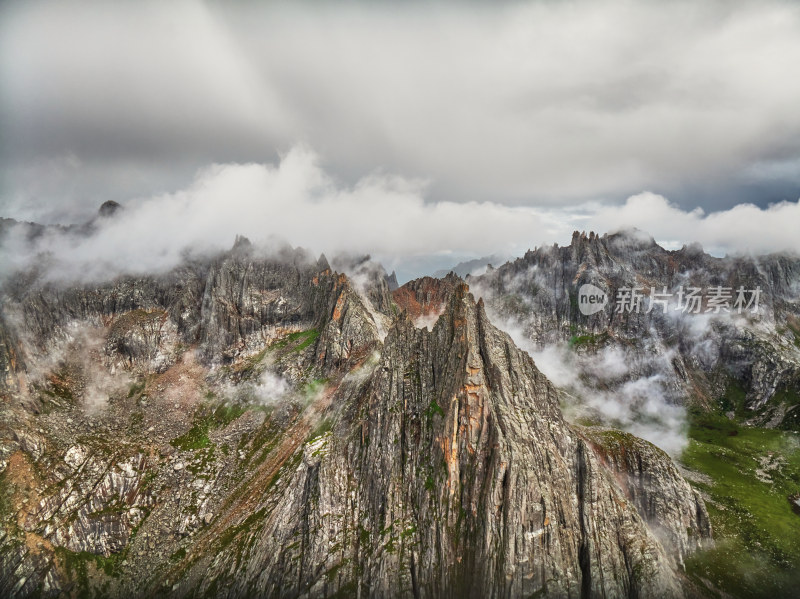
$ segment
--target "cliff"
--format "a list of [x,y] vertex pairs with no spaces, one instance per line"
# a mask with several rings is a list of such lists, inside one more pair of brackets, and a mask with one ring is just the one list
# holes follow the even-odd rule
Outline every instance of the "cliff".
[[[554,388],[529,357],[489,321],[484,307],[457,277],[413,282],[390,295],[386,276],[365,276],[357,283],[295,249],[264,258],[242,240],[228,253],[157,276],[119,279],[99,285],[64,286],[19,277],[5,288],[0,346],[3,370],[0,440],[0,594],[11,597],[96,594],[112,596],[308,596],[463,597],[682,596],[686,590],[680,573],[684,556],[709,541],[711,532],[703,502],[680,476],[667,455],[633,436],[617,444],[564,420]],[[427,314],[433,321],[415,325],[414,318]]]

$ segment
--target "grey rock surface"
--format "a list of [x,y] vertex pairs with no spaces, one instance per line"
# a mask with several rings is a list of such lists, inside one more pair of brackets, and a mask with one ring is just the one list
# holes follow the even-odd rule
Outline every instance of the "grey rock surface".
[[[799,421],[791,415],[800,398],[800,256],[785,255],[712,257],[695,244],[668,252],[642,231],[632,230],[604,236],[574,232],[570,246],[538,248],[486,274],[467,279],[475,292],[484,298],[491,316],[502,326],[517,327],[533,349],[569,344],[579,353],[592,355],[614,348],[630,368],[627,378],[614,381],[618,385],[639,378],[658,375],[663,393],[670,402],[681,405],[698,404],[704,408],[718,407],[710,403],[727,390],[746,394],[742,408],[758,423],[797,429]],[[578,292],[583,284],[592,284],[607,293],[608,306],[588,316],[580,310]],[[617,300],[620,291],[635,288],[642,297],[639,309],[622,309]],[[696,311],[680,309],[680,292],[688,293],[690,288],[696,288],[704,299]],[[728,289],[730,311],[716,309],[707,300],[716,288]],[[752,300],[751,291],[760,290],[757,314],[751,308],[740,310],[735,305],[739,288],[745,291],[744,301]],[[657,302],[649,309],[651,299],[667,299],[667,309]]]
[[[557,391],[525,352],[490,322],[484,306],[457,277],[414,283],[391,293],[386,275],[370,266],[350,277],[331,271],[328,262],[288,248],[264,258],[241,238],[230,252],[159,275],[121,278],[101,284],[68,286],[20,278],[5,287],[0,335],[0,364],[3,368],[0,442],[0,595],[14,597],[96,594],[103,596],[297,596],[470,597],[683,596],[686,588],[680,573],[684,556],[712,541],[705,507],[663,452],[631,435],[618,437],[569,424],[560,410]],[[415,321],[420,315],[435,316],[429,327]]]

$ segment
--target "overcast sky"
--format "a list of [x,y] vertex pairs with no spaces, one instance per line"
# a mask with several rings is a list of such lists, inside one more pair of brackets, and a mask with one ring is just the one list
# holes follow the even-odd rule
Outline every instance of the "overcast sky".
[[[188,1],[149,3],[3,2],[0,6],[0,215],[43,222],[86,221],[107,198],[122,202],[135,214],[176,213],[175,221],[162,221],[164,235],[190,221],[203,224],[178,236],[185,245],[202,236],[224,245],[233,233],[278,233],[319,250],[350,249],[411,261],[427,255],[460,257],[474,253],[517,252],[542,243],[567,242],[572,228],[636,225],[671,243],[698,241],[721,251],[800,249],[793,232],[800,223],[800,4],[773,2],[559,2],[373,5],[208,3]],[[188,218],[180,210],[200,210],[203,216]]]

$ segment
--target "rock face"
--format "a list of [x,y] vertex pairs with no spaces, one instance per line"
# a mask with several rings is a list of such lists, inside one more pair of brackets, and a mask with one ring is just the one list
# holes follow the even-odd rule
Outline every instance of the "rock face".
[[75,595],[213,597],[275,596],[492,597],[679,597],[686,591],[679,572],[684,556],[711,540],[706,509],[663,452],[633,436],[568,425],[560,410],[555,389],[526,354],[490,322],[484,306],[456,276],[416,281],[392,292],[385,273],[359,263],[352,280],[295,249],[264,258],[241,238],[232,250],[210,261],[189,263],[166,275],[121,279],[97,286],[56,286],[19,278],[6,285],[0,333],[0,365],[3,369],[0,444],[0,594],[11,597]]
[[[800,403],[798,380],[800,373],[800,257],[785,255],[714,258],[695,245],[675,251],[666,251],[640,230],[602,236],[575,232],[569,247],[542,247],[479,277],[469,277],[469,282],[485,299],[491,315],[504,322],[511,321],[538,348],[570,342],[578,352],[591,353],[614,347],[632,367],[631,378],[659,376],[665,394],[675,403],[698,403],[707,408],[716,397],[744,392],[744,402],[724,408],[746,411],[759,422],[774,426],[795,426],[791,413]],[[760,289],[757,314],[751,309],[718,311],[708,301],[715,288],[728,289],[727,305],[734,309],[738,288],[746,290],[745,301],[752,300],[751,290]],[[583,284],[593,284],[607,294],[609,304],[597,313],[585,315],[580,309],[578,293]],[[687,294],[692,287],[704,298],[696,313],[679,309],[681,288]],[[626,309],[617,302],[618,295],[636,287],[641,298],[640,309]],[[668,301],[667,309],[656,301],[650,309],[650,299]]]
[[0,388],[9,392],[18,392],[19,388],[18,371],[24,371],[24,364],[20,364],[20,358],[16,340],[11,332],[6,325],[3,317],[0,315]]
[[613,475],[627,499],[633,503],[640,514],[671,554],[680,562],[697,548],[699,542],[711,535],[707,512],[700,494],[686,483],[673,463],[664,452],[653,445],[628,433],[615,430],[599,430],[586,428],[581,432],[605,469]]
[[118,213],[118,211],[122,209],[121,205],[114,201],[110,200],[103,203],[100,207],[97,214],[101,217],[108,218],[113,216]]
[[[655,504],[626,497],[628,486],[620,487],[613,476],[629,467],[622,459],[610,471],[586,441],[563,421],[552,386],[507,336],[493,327],[462,283],[456,288],[445,312],[431,332],[415,328],[408,319],[400,319],[386,337],[383,351],[365,380],[347,392],[332,432],[315,438],[308,443],[296,468],[258,507],[264,514],[262,527],[243,533],[236,546],[197,566],[201,590],[212,589],[221,578],[231,582],[223,596],[261,594],[325,596],[347,591],[379,596],[438,597],[522,597],[541,592],[551,596],[681,596],[681,590],[672,570],[675,563],[647,527]],[[673,501],[679,519],[673,526],[682,549],[692,550],[711,533],[703,504],[674,470],[668,457],[652,447],[651,461],[639,465],[639,475],[651,478],[641,486],[653,497],[672,490],[662,501]]]
[[430,319],[434,322],[444,310],[448,300],[454,289],[462,283],[460,278],[451,273],[442,279],[435,279],[431,277],[425,277],[411,281],[402,287],[397,289],[393,293],[393,298],[397,305],[416,321],[420,319]]
[[89,448],[75,445],[66,452],[63,460],[69,468],[60,480],[63,484],[59,492],[44,499],[25,521],[24,526],[33,530],[41,519],[49,522],[44,532],[56,546],[64,547],[74,552],[88,552],[106,557],[121,551],[129,541],[131,532],[141,521],[152,506],[153,498],[143,487],[143,478],[147,468],[147,457],[140,454],[121,460],[107,461],[94,456]]

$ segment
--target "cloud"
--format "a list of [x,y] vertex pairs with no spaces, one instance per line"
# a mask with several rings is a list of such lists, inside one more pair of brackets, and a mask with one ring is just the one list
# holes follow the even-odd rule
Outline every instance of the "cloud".
[[626,430],[653,443],[673,455],[679,455],[688,442],[686,409],[681,403],[682,397],[670,391],[675,377],[671,366],[672,352],[653,355],[634,353],[613,346],[601,349],[597,353],[579,355],[563,345],[550,345],[530,353],[538,367],[553,383],[565,390],[571,398],[564,411],[579,421],[586,418]]
[[241,381],[237,384],[227,381],[220,384],[218,389],[222,397],[239,403],[266,406],[275,406],[291,399],[297,395],[289,381],[278,373],[267,368],[256,380]]
[[480,281],[471,281],[471,291],[486,301],[487,311],[492,322],[510,335],[516,344],[530,354],[537,366],[561,392],[562,406],[567,419],[582,424],[598,424],[626,430],[655,444],[674,456],[678,456],[688,443],[688,399],[696,390],[686,381],[686,369],[698,367],[711,373],[718,364],[723,341],[737,338],[746,329],[774,335],[774,325],[762,318],[753,323],[747,317],[734,314],[690,314],[673,310],[666,311],[663,324],[652,323],[647,333],[638,335],[635,343],[612,335],[599,345],[578,343],[574,337],[569,343],[564,340],[564,333],[540,322],[542,315],[553,303],[541,268],[534,266],[516,273],[506,283],[506,289],[515,289],[525,296],[535,289],[536,301],[529,304],[530,312],[517,303],[510,312],[491,287]]
[[[514,318],[505,318],[492,310],[491,300],[487,305],[493,322],[512,337],[516,345],[529,353],[537,366],[552,383],[562,391],[562,407],[569,420],[621,428],[653,443],[672,455],[679,455],[688,442],[686,408],[681,404],[683,398],[674,388],[675,373],[672,366],[673,352],[662,347],[657,351],[637,351],[613,345],[601,348],[593,353],[577,353],[564,342],[535,343],[525,331],[525,324]],[[483,297],[490,297],[488,290],[483,290]]]
[[573,228],[609,231],[632,225],[650,231],[658,239],[672,243],[697,241],[719,251],[800,251],[800,240],[795,233],[793,224],[800,221],[800,202],[786,202],[763,209],[744,204],[725,211],[706,214],[699,210],[687,212],[651,193],[635,195],[618,207],[587,205],[574,209],[512,207],[490,202],[430,202],[426,183],[379,172],[366,175],[349,187],[324,170],[317,155],[306,147],[295,147],[277,164],[215,164],[201,170],[189,186],[177,192],[130,200],[116,217],[98,220],[96,229],[87,235],[67,234],[59,229],[50,229],[30,247],[22,230],[12,230],[5,236],[0,272],[29,267],[33,258],[46,256],[50,278],[69,280],[101,280],[123,273],[159,273],[180,264],[187,256],[228,249],[239,233],[264,246],[274,246],[278,238],[318,253],[371,254],[390,268],[414,262],[425,256],[485,255],[498,251],[517,256],[532,246],[568,241]]
[[268,370],[266,370],[260,377],[258,382],[254,387],[254,392],[260,404],[268,405],[281,399],[289,392],[290,388],[288,382],[280,376]]
[[[88,237],[75,237],[53,230],[38,241],[34,251],[47,253],[53,262],[52,275],[60,278],[102,279],[119,272],[148,273],[162,271],[180,263],[188,251],[224,249],[230,246],[237,233],[262,242],[275,235],[317,251],[379,254],[390,258],[454,250],[485,252],[498,244],[505,246],[504,238],[524,239],[533,226],[539,228],[543,223],[538,213],[486,203],[459,204],[450,202],[425,203],[423,183],[383,174],[368,175],[349,188],[340,185],[320,167],[315,154],[299,146],[284,156],[279,165],[240,164],[214,165],[202,170],[190,186],[179,192],[131,201],[119,216],[104,222]],[[7,243],[5,271],[14,266],[24,266],[25,252],[12,246],[23,241],[11,234]],[[492,232],[484,233],[487,223],[492,223]]]
[[800,79],[790,76],[800,59],[800,7],[788,2],[659,2],[603,1],[509,3],[491,7],[479,3],[394,6],[354,2],[344,6],[183,2],[106,3],[101,11],[92,3],[5,3],[0,10],[0,172],[4,214],[44,221],[85,218],[102,201],[181,190],[196,170],[213,163],[265,163],[296,143],[305,143],[324,154],[328,171],[348,185],[379,169],[430,182],[435,201],[493,201],[504,205],[577,206],[591,199],[611,202],[646,188],[662,192],[684,207],[695,207],[690,191],[702,187],[702,205],[711,211],[740,203],[743,189],[754,194],[753,202],[796,198],[800,185]]
[[729,209],[706,214],[701,208],[690,211],[683,210],[660,195],[649,193],[643,193],[628,198],[624,205],[617,207],[601,207],[595,212],[587,215],[587,224],[597,231],[606,231],[627,227],[637,227],[649,233],[666,245],[679,246],[692,240],[699,242],[712,251],[721,252],[747,251],[757,253],[785,250],[800,251],[800,242],[797,235],[797,225],[800,221],[800,202],[781,202],[761,208],[752,204],[739,204]]
[[[101,329],[78,321],[69,321],[44,348],[35,342],[31,333],[23,323],[23,317],[18,308],[6,304],[4,308],[4,317],[13,327],[26,359],[24,372],[18,373],[22,380],[21,400],[30,402],[37,396],[36,390],[47,389],[54,373],[63,376],[66,372],[68,384],[78,400],[78,404],[88,416],[102,416],[111,398],[123,395],[129,388],[132,380],[130,374],[121,369],[107,368],[105,347],[106,339]],[[77,371],[81,385],[74,385],[74,379]],[[60,401],[49,397],[49,401]]]

